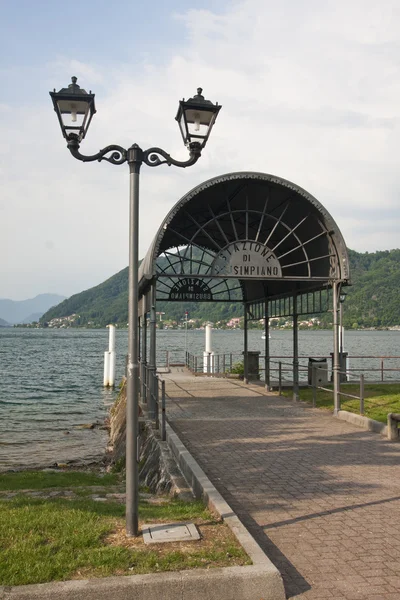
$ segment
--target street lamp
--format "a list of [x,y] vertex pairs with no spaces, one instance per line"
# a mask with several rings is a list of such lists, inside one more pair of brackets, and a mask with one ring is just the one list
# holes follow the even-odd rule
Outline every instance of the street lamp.
[[197,93],[192,99],[180,101],[176,117],[185,144],[189,151],[189,159],[185,161],[177,161],[162,149],[154,147],[144,151],[136,143],[127,149],[117,145],[110,145],[100,150],[97,154],[86,156],[79,152],[80,144],[85,137],[93,116],[96,112],[94,100],[95,96],[90,90],[89,94],[77,84],[77,78],[72,76],[72,83],[58,92],[54,89],[50,94],[68,149],[75,158],[84,162],[99,161],[105,160],[116,166],[128,162],[130,175],[129,253],[129,294],[127,383],[126,436],[126,532],[128,536],[138,535],[138,428],[139,393],[138,337],[138,286],[139,178],[141,165],[144,163],[151,167],[167,164],[185,168],[196,163],[207,142],[221,106],[204,99],[201,88],[197,88]]

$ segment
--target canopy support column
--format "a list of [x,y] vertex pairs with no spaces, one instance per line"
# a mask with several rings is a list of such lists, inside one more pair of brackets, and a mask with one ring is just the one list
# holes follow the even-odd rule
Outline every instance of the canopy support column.
[[299,401],[299,365],[298,342],[298,320],[297,297],[297,292],[293,296],[293,401]]
[[333,329],[334,337],[333,344],[334,342],[333,363],[333,377],[334,399],[334,409],[333,413],[336,417],[340,408],[340,383],[339,360],[339,335],[338,312],[338,306],[339,296],[338,292],[339,282],[334,281],[332,285],[333,293]]
[[269,335],[269,321],[268,304],[268,300],[266,300],[265,303],[264,315],[265,315],[264,325],[265,345],[265,358],[264,362],[265,376],[265,389],[270,392],[270,358]]
[[244,383],[247,384],[249,383],[248,364],[248,313],[247,315],[248,308],[246,302],[244,305],[244,362]]

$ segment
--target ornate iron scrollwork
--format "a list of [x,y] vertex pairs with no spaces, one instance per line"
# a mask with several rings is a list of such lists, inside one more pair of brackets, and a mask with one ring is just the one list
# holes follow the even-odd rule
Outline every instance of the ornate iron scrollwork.
[[[189,149],[190,151],[190,158],[186,161],[178,161],[172,158],[170,155],[160,148],[156,147],[153,147],[143,152],[143,162],[149,166],[152,167],[158,166],[162,164],[172,165],[185,168],[192,165],[196,163],[199,158],[201,154],[201,148],[200,144],[191,144]],[[161,156],[164,160],[159,157]]]
[[[79,139],[77,135],[71,134],[68,139],[67,146],[73,156],[82,162],[101,161],[105,160],[112,164],[117,165],[122,164],[128,160],[128,150],[118,145],[110,145],[102,149],[97,154],[85,156],[79,152],[80,144]],[[184,168],[195,164],[201,155],[201,147],[199,143],[192,143],[189,148],[190,158],[186,161],[178,161],[174,159],[166,152],[162,148],[154,147],[142,152],[141,161],[151,167],[159,166],[163,164],[172,165]],[[110,152],[112,156],[107,156]]]
[[[106,160],[112,164],[119,165],[127,161],[127,151],[122,147],[118,145],[110,145],[102,149],[96,154],[87,156],[80,153],[79,150],[80,145],[78,137],[72,134],[69,137],[67,145],[72,155],[76,158],[84,162],[99,161]],[[111,152],[111,156],[105,156]]]

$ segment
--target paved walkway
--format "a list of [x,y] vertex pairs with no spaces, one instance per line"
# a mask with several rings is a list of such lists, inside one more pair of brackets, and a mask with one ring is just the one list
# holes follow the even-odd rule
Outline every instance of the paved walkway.
[[282,574],[288,598],[307,600],[400,600],[400,444],[386,441],[381,435],[361,430],[348,423],[334,418],[327,412],[267,394],[262,387],[233,380],[194,377],[178,367],[170,375],[165,375],[167,394],[167,416],[173,428],[220,492],[238,515]]

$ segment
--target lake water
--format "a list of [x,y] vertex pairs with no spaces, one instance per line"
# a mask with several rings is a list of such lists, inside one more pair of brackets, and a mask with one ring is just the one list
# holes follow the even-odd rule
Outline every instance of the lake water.
[[[51,465],[57,462],[97,460],[103,451],[107,440],[107,433],[99,429],[82,429],[82,425],[96,422],[102,423],[117,392],[103,389],[103,365],[104,351],[108,349],[108,330],[0,328],[0,470],[38,465]],[[400,331],[351,331],[345,333],[345,348],[351,356],[400,356]],[[204,349],[205,331],[174,331],[158,330],[157,335],[157,365],[165,364],[167,350],[171,361],[183,361],[185,346],[189,352],[201,355]],[[299,331],[299,353],[305,357],[330,356],[333,340],[332,333],[327,331]],[[215,353],[234,352],[234,361],[240,359],[243,345],[243,331],[213,331],[212,343]],[[271,331],[270,348],[271,356],[292,356],[292,331]],[[123,377],[127,340],[127,330],[116,331],[117,381]],[[257,350],[263,353],[264,343],[259,330],[250,330],[249,335],[249,350]],[[377,360],[361,360],[351,358],[351,365],[378,368],[380,364]],[[400,360],[385,360],[385,367],[399,368]],[[395,371],[384,376],[399,379]],[[307,365],[307,357],[301,363]],[[379,379],[379,373],[371,378]]]

